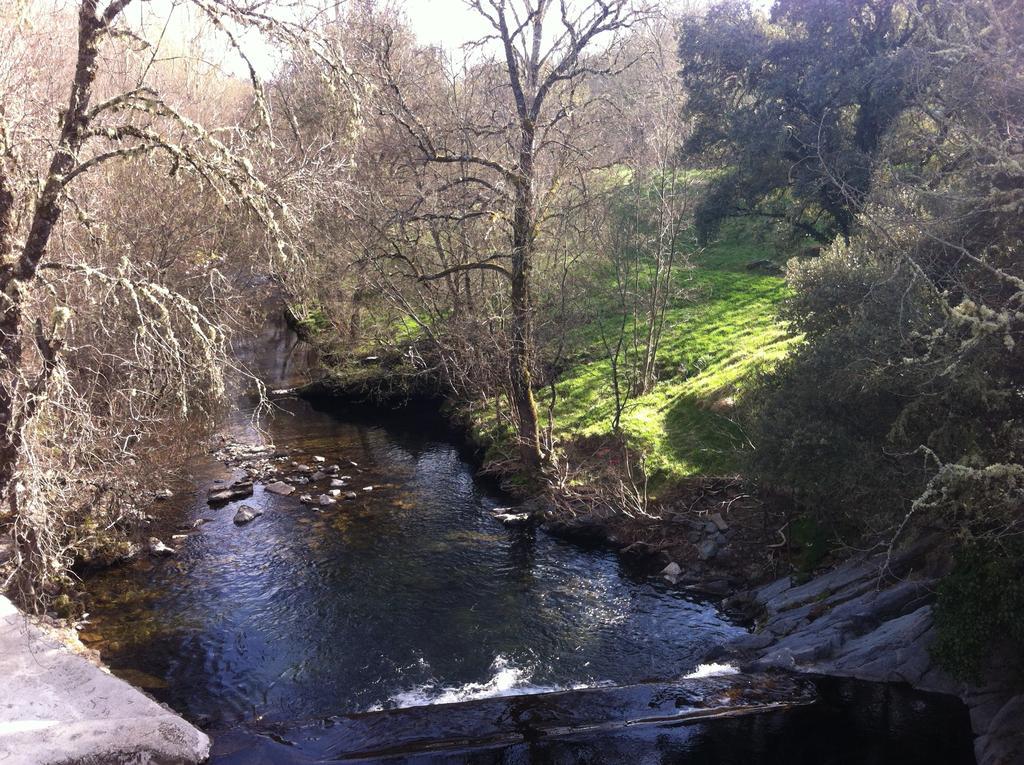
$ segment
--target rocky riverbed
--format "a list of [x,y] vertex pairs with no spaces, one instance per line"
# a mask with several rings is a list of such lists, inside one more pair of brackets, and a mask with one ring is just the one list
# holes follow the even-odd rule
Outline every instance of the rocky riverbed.
[[920,690],[957,696],[969,707],[976,751],[978,765],[1018,765],[1024,761],[1024,679],[1005,669],[1015,662],[993,660],[994,670],[976,686],[956,681],[938,666],[929,651],[936,638],[932,607],[943,565],[935,560],[936,539],[926,539],[894,555],[854,556],[812,576],[770,577],[771,568],[764,557],[766,542],[751,512],[723,513],[729,499],[714,506],[658,519],[628,519],[557,515],[529,501],[526,506],[551,532],[576,542],[615,548],[624,563],[695,593],[721,601],[724,609],[752,626],[752,633],[716,647],[704,660],[734,663],[747,672],[778,670],[880,682],[905,683]]
[[827,573],[800,585],[789,576],[729,598],[726,605],[756,613],[756,629],[749,635],[726,644],[712,655],[734,661],[749,670],[777,669],[882,682],[903,682],[919,689],[959,696],[969,706],[978,765],[1015,765],[1024,761],[1024,684],[1005,669],[1010,663],[992,662],[1000,667],[978,685],[960,684],[938,667],[929,652],[936,636],[932,610],[937,580],[925,573],[927,549],[917,548],[887,561],[885,555],[853,558]]

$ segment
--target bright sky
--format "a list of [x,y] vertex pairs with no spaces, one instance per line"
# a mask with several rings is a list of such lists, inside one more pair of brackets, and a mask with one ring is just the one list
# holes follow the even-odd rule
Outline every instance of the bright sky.
[[474,11],[468,9],[463,0],[406,0],[405,7],[411,25],[419,40],[424,44],[437,45],[450,49],[456,48],[467,41],[481,37],[488,29],[486,22]]
[[[419,40],[425,45],[437,45],[454,54],[465,42],[478,39],[491,31],[488,23],[475,11],[468,8],[464,0],[395,0],[399,7],[403,7],[411,27]],[[247,53],[260,74],[265,77],[270,76],[276,68],[277,58],[274,51],[258,34],[252,33],[241,37]],[[151,0],[145,5],[137,3],[130,7],[129,14],[145,14],[160,27],[177,0]],[[225,48],[226,59],[221,62],[224,67],[240,75],[245,72],[242,62]],[[703,3],[709,0],[662,0],[662,5],[680,7]],[[755,5],[769,5],[771,0],[755,0]],[[173,14],[181,19],[181,10]]]

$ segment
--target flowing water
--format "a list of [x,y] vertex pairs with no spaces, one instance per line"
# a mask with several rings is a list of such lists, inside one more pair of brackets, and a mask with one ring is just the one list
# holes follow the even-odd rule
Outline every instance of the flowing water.
[[[90,622],[83,634],[115,671],[189,718],[213,730],[221,762],[301,762],[298,751],[261,739],[258,747],[236,746],[239,731],[271,725],[286,732],[289,725],[343,713],[454,702],[478,698],[674,678],[694,671],[706,650],[741,632],[711,604],[692,600],[662,581],[632,578],[610,553],[581,549],[538,532],[508,529],[492,518],[492,511],[511,500],[475,475],[475,464],[435,413],[421,409],[393,412],[331,407],[321,410],[299,399],[287,399],[264,424],[267,438],[298,462],[320,456],[341,466],[359,497],[322,510],[256,488],[253,497],[215,510],[206,504],[206,488],[231,472],[207,455],[196,458],[172,500],[160,504],[160,513],[184,524],[210,519],[176,543],[176,556],[141,561],[88,578]],[[598,735],[540,756],[544,761],[622,762],[620,747],[647,752],[644,762],[670,762],[682,752],[689,758],[713,745],[733,754],[718,762],[886,762],[882,760],[823,760],[835,739],[811,734],[816,759],[772,759],[769,731],[780,728],[778,741],[791,740],[795,713],[785,717],[760,716],[763,722],[710,724],[670,735],[643,733],[613,742]],[[867,726],[878,741],[896,746],[917,740],[916,750],[932,758],[899,762],[967,762],[963,709],[888,689],[884,705],[854,704],[845,715],[822,705],[804,728],[853,727],[850,720],[876,709]],[[289,331],[274,324],[248,353],[250,360],[272,385],[292,384],[305,365]],[[225,422],[225,432],[242,442],[258,440],[243,410]],[[265,511],[254,522],[238,527],[231,520],[241,502]],[[920,748],[921,736],[906,733],[937,722],[944,732]],[[727,725],[755,725],[738,738]],[[606,754],[573,759],[575,751]]]

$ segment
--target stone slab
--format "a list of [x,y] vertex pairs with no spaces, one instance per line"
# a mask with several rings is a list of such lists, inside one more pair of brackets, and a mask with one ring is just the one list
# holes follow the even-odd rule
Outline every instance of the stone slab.
[[135,688],[66,648],[30,621],[6,598],[0,595],[0,761],[5,765],[93,765],[192,765],[205,761],[211,745],[206,735]]

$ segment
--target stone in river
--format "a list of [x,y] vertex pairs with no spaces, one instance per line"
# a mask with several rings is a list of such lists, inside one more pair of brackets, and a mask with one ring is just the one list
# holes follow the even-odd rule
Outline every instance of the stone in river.
[[331,480],[330,485],[330,489],[337,489],[344,488],[347,484],[346,480],[336,478]]
[[323,507],[332,505],[336,503],[336,500],[332,497],[326,494],[321,494],[318,500],[319,506]]
[[295,488],[282,481],[276,481],[265,486],[265,491],[275,494],[285,496],[292,494]]
[[349,491],[344,493],[344,498],[350,500],[355,499],[359,496],[353,491]]
[[493,517],[502,523],[507,526],[522,526],[529,525],[532,521],[532,517],[530,513],[526,512],[521,513],[501,512],[496,512]]
[[326,463],[326,459],[322,456],[314,456],[312,459],[313,462],[320,464]]
[[208,504],[222,504],[239,499],[250,497],[253,493],[253,482],[250,480],[238,481],[225,488],[213,488],[208,491]]
[[242,505],[236,513],[233,520],[235,524],[240,525],[250,522],[260,515],[262,515],[263,511],[248,505]]
[[678,563],[672,561],[659,573],[666,579],[675,584],[682,572],[682,570]]
[[176,553],[175,549],[168,546],[156,537],[153,537],[148,540],[148,551],[154,555],[163,556],[172,555]]
[[318,470],[311,475],[310,478],[311,481],[320,481],[328,477],[328,474],[322,471]]
[[305,504],[313,504],[314,500],[312,496],[308,494],[304,494],[300,496],[299,501]]
[[341,490],[339,489],[331,489],[326,493],[330,496],[336,498],[340,496],[341,494]]
[[374,488],[371,484],[371,486],[364,486],[361,491],[367,492],[371,492],[375,489]]

